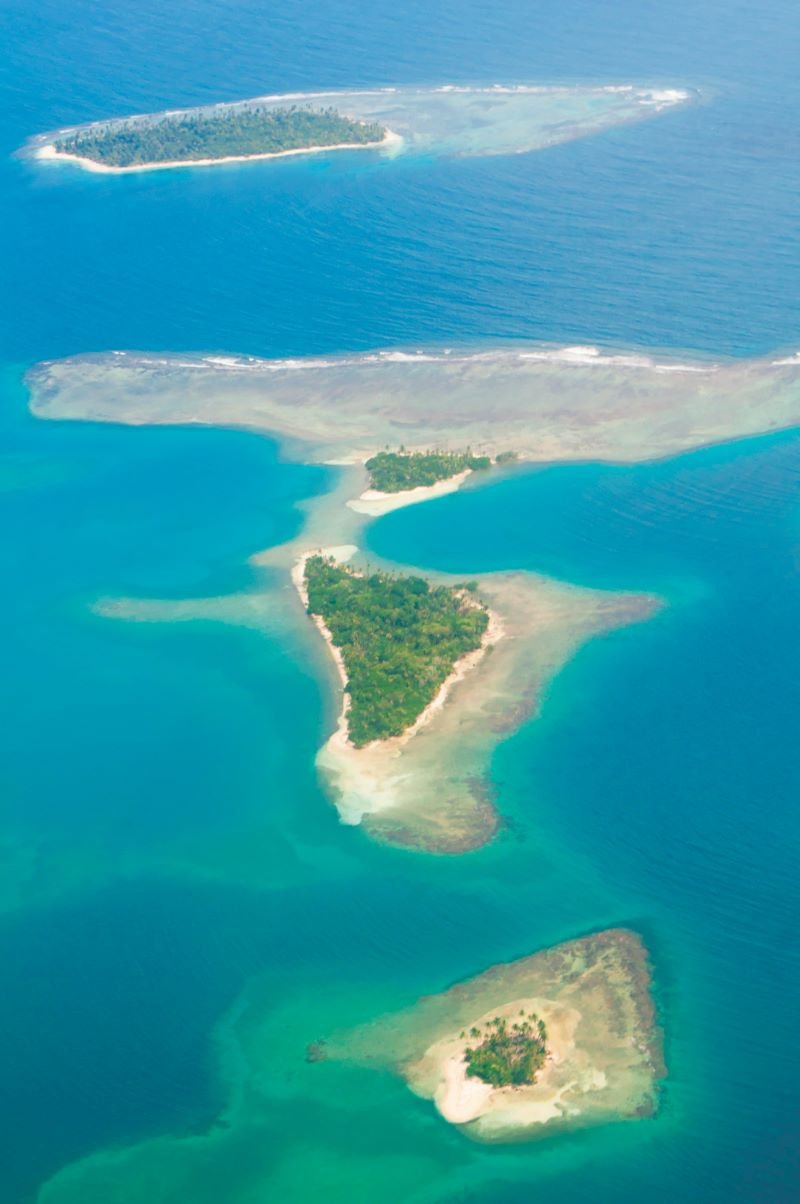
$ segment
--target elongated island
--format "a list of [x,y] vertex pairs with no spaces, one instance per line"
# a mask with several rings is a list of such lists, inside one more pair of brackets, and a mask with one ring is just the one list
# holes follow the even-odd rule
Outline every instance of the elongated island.
[[437,995],[426,996],[405,1011],[384,1016],[364,1026],[311,1044],[309,1061],[337,1059],[398,1072],[415,1094],[432,1101],[440,1115],[475,1140],[502,1142],[532,1140],[561,1130],[653,1115],[657,1107],[661,1082],[665,1076],[663,1041],[652,996],[650,964],[646,948],[637,933],[616,927],[490,969]]
[[519,153],[540,149],[613,126],[658,115],[690,100],[686,90],[615,84],[606,86],[546,87],[535,85],[382,89],[266,95],[241,101],[107,119],[37,135],[30,140],[22,152],[38,160],[69,162],[93,172],[117,173],[187,167],[372,147],[391,157],[406,149],[447,156]]
[[121,172],[258,159],[333,150],[384,146],[390,134],[379,123],[347,117],[330,106],[321,109],[293,104],[276,108],[250,107],[192,111],[119,119],[77,128],[56,136],[37,151],[39,158],[66,159],[95,171]]

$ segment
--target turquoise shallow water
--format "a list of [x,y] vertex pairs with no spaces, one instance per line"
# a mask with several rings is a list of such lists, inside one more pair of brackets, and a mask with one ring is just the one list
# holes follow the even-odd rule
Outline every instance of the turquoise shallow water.
[[[800,441],[793,435],[755,441],[634,468],[586,466],[517,472],[504,482],[432,504],[423,518],[410,510],[389,516],[372,529],[371,547],[404,558],[413,546],[416,562],[463,572],[511,566],[542,570],[588,585],[658,589],[670,604],[654,621],[595,643],[578,656],[555,683],[542,719],[501,749],[494,771],[528,793],[522,813],[529,824],[544,815],[548,828],[593,862],[621,894],[635,881],[635,909],[675,942],[667,1015],[676,1079],[667,1095],[689,1092],[705,1155],[718,1143],[713,1185],[698,1164],[681,1188],[699,1199],[790,1199],[793,1179],[784,1161],[790,1142],[795,1069],[785,1052],[794,1023],[798,968],[793,936],[798,819],[794,804],[799,767],[792,736],[797,710],[797,651],[793,631],[797,594],[798,480]],[[760,1066],[770,1065],[768,1100],[759,1091],[760,1072],[736,1063],[730,1051],[747,1047]],[[691,1065],[679,1060],[695,1041]],[[680,1148],[691,1159],[691,1139]]]
[[[298,502],[329,487],[335,472],[281,462],[271,442],[241,433],[48,425],[28,418],[20,376],[35,359],[113,347],[220,350],[275,355],[518,337],[747,354],[793,343],[798,295],[795,9],[777,0],[750,14],[720,3],[602,7],[585,0],[525,5],[356,6],[327,0],[313,13],[294,3],[267,17],[256,0],[95,5],[83,0],[29,6],[9,0],[0,13],[4,44],[0,144],[8,155],[31,133],[72,120],[284,88],[473,79],[654,79],[702,86],[708,104],[539,155],[453,163],[323,162],[105,181],[72,172],[41,174],[12,157],[0,163],[0,258],[3,292],[0,502],[6,556],[0,840],[2,879],[0,1042],[4,1072],[0,1200],[20,1204],[71,1159],[162,1133],[203,1131],[223,1101],[211,1032],[252,975],[260,975],[265,1019],[299,996],[315,1036],[332,1017],[363,1019],[501,960],[611,923],[634,923],[652,944],[671,1072],[660,1119],[509,1152],[468,1146],[395,1082],[376,1077],[363,1107],[307,1085],[288,1051],[265,1069],[263,1116],[161,1197],[219,1204],[280,1198],[528,1200],[791,1201],[799,1189],[792,1120],[798,1069],[792,1019],[797,993],[797,439],[790,435],[630,469],[589,466],[513,473],[503,483],[383,519],[370,539],[392,559],[462,571],[523,566],[603,587],[657,589],[671,604],[658,618],[587,647],[552,686],[543,717],[500,748],[492,770],[509,830],[477,857],[441,862],[377,848],[338,824],[314,782],[311,757],[329,718],[315,660],[286,633],[209,625],[128,626],[93,617],[87,604],[99,595],[188,596],[247,590],[256,581],[246,557],[299,531]],[[130,1163],[101,1187],[79,1181],[70,1198],[83,1204],[152,1200],[146,1171]]]

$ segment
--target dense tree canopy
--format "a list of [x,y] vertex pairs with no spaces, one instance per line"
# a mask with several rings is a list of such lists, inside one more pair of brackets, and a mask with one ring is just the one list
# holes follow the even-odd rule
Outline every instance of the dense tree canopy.
[[360,145],[382,141],[385,131],[380,125],[353,120],[342,115],[332,108],[317,110],[305,107],[291,106],[275,109],[253,107],[226,109],[215,112],[189,112],[162,117],[138,118],[88,127],[56,140],[56,151],[82,156],[104,165],[122,167],[150,163],[199,160],[259,154],[318,146],[331,146],[344,143]]
[[505,1018],[497,1017],[487,1023],[483,1032],[477,1028],[470,1029],[470,1037],[482,1039],[478,1045],[464,1049],[468,1075],[479,1078],[495,1087],[531,1084],[546,1060],[546,1024],[533,1013],[528,1017],[522,1012],[519,1020],[510,1025]]
[[492,464],[489,456],[474,456],[470,449],[458,452],[437,451],[415,452],[380,452],[365,463],[369,473],[372,487],[380,491],[390,493],[422,486],[429,486],[469,469],[474,470],[487,468]]
[[430,702],[461,656],[478,648],[488,624],[488,613],[469,590],[430,585],[423,578],[376,572],[365,576],[320,555],[309,557],[305,571],[310,613],[321,616],[344,660],[350,703],[348,720],[350,738],[356,746],[404,733]]

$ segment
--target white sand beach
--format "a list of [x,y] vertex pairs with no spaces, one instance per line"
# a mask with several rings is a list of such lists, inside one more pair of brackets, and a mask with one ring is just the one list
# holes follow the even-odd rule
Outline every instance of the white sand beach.
[[387,129],[382,140],[368,143],[343,143],[324,146],[313,146],[258,154],[200,159],[153,162],[124,166],[107,165],[85,157],[59,151],[54,143],[48,143],[36,149],[34,156],[37,160],[53,162],[70,162],[90,172],[101,174],[119,175],[172,169],[202,167],[276,159],[344,150],[378,150],[396,153],[402,148],[403,140],[401,136]]
[[473,471],[469,469],[428,486],[422,486],[390,493],[372,489],[365,490],[359,497],[347,502],[348,507],[357,513],[376,518],[403,507],[428,501],[457,491]]

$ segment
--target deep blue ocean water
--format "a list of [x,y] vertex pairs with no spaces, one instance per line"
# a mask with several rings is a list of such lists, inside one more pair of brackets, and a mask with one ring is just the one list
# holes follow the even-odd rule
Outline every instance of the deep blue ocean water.
[[[590,644],[553,684],[543,716],[499,749],[493,770],[510,835],[477,857],[443,863],[380,849],[338,824],[314,782],[312,756],[329,717],[322,687],[301,648],[236,626],[112,624],[88,611],[97,596],[227,594],[253,585],[247,556],[300,530],[299,501],[328,487],[331,471],[282,462],[270,441],[239,433],[38,424],[27,415],[21,374],[35,360],[117,347],[285,355],[515,338],[748,355],[796,344],[800,265],[795,5],[556,0],[534,3],[284,4],[272,12],[256,0],[0,3],[0,268],[4,303],[0,342],[0,498],[4,551],[0,854],[1,1204],[24,1204],[50,1175],[78,1157],[164,1133],[202,1132],[222,1103],[210,1034],[251,975],[262,974],[275,1001],[338,981],[362,1006],[399,1006],[487,965],[613,922],[638,925],[654,950],[671,1074],[659,1119],[509,1152],[470,1147],[401,1088],[360,1113],[281,1107],[232,1160],[212,1159],[163,1204],[317,1198],[324,1164],[331,1199],[437,1200],[791,1201],[800,1195],[795,1136],[798,874],[797,436],[775,437],[630,469],[591,465],[511,473],[502,483],[382,519],[370,541],[392,559],[462,571],[521,566],[601,587],[657,590],[670,604],[655,620]],[[44,172],[10,155],[31,133],[94,117],[316,86],[535,80],[664,82],[701,88],[703,104],[535,155],[456,162],[325,160],[103,179],[72,171]],[[152,1200],[152,1189],[125,1174],[97,1203]],[[287,1182],[287,1150],[306,1174]]]

